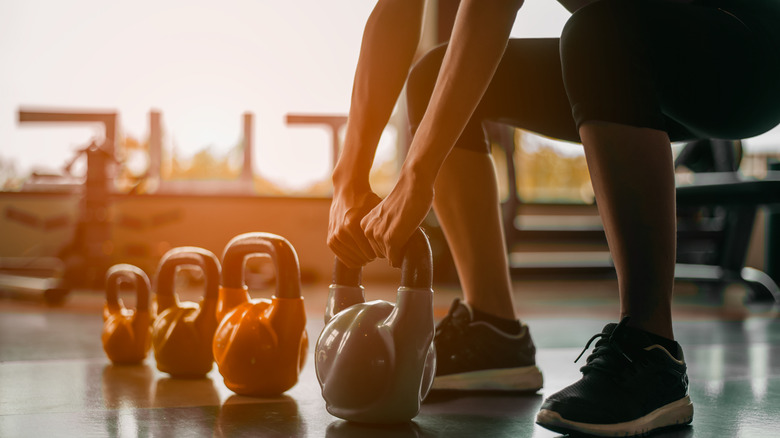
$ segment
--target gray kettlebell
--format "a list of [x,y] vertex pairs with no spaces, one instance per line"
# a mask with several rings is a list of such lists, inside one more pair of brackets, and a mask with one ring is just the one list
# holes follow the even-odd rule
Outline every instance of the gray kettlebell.
[[395,305],[381,300],[365,302],[360,269],[349,269],[336,258],[333,278],[326,309],[326,325],[318,339],[315,352],[315,368],[327,409],[332,415],[351,421],[367,423],[396,423],[410,420],[418,414],[423,400],[431,388],[435,371],[434,331],[431,248],[427,236],[419,228],[411,237],[406,247],[401,269],[401,281]]

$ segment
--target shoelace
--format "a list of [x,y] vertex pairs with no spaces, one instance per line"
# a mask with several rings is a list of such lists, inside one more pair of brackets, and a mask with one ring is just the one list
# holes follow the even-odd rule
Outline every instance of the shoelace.
[[437,325],[435,329],[435,337],[443,336],[445,340],[451,337],[460,337],[465,329],[464,324],[460,324],[459,321],[455,321],[453,317],[455,310],[460,306],[460,299],[454,300],[448,313]]
[[576,363],[588,349],[594,340],[599,339],[594,348],[594,351],[587,357],[586,364],[582,368],[583,372],[590,369],[595,369],[609,373],[614,373],[617,371],[606,361],[597,361],[598,358],[607,356],[611,357],[615,356],[615,352],[619,353],[618,357],[625,359],[629,364],[633,364],[634,361],[625,353],[616,340],[616,335],[622,331],[629,318],[625,316],[611,333],[599,333],[590,338],[585,347],[574,361]]

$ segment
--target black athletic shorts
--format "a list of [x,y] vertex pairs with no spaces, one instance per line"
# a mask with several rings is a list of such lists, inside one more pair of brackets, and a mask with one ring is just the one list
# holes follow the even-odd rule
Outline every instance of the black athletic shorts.
[[[603,121],[667,131],[672,141],[702,138],[743,139],[763,133],[780,123],[780,0],[696,0],[692,2],[669,0],[601,0],[584,7],[572,14],[559,38],[510,40],[503,58],[490,85],[455,147],[488,151],[482,121],[497,121],[562,140],[579,141],[578,127],[586,121]],[[415,131],[426,109],[446,47],[442,45],[429,52],[412,68],[407,85],[407,103],[411,128]]]

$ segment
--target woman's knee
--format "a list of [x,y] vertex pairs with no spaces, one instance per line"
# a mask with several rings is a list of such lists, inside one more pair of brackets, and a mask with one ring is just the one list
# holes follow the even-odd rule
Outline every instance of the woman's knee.
[[663,117],[653,87],[652,75],[653,67],[651,61],[645,55],[643,27],[641,15],[646,3],[642,1],[601,0],[583,7],[573,14],[562,30],[560,46],[563,79],[572,108],[572,113],[578,127],[586,121],[595,120],[663,129]]
[[[406,89],[407,111],[411,132],[415,133],[426,111],[435,86],[447,47],[446,43],[429,51],[414,65],[408,77]],[[461,136],[454,146],[456,148],[461,148],[489,154],[489,145],[486,140],[480,119],[476,118],[469,121],[462,131]]]
[[412,126],[412,132],[414,132],[419,124],[426,110],[436,82],[446,49],[446,44],[435,47],[424,55],[413,67],[408,77],[406,89],[407,109],[410,122]]

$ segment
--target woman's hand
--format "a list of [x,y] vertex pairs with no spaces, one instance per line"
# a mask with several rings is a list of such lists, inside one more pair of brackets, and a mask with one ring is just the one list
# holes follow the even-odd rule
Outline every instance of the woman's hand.
[[407,241],[424,220],[432,205],[434,193],[433,185],[428,183],[422,183],[403,171],[398,181],[390,194],[362,219],[361,226],[375,254],[380,257],[388,258],[390,263],[394,267],[400,267],[403,259],[403,251]]
[[341,261],[349,268],[359,268],[377,257],[368,240],[367,240],[361,227],[361,219],[382,200],[369,189],[361,190],[338,190],[334,194],[330,210],[328,235],[327,240],[328,246]]

